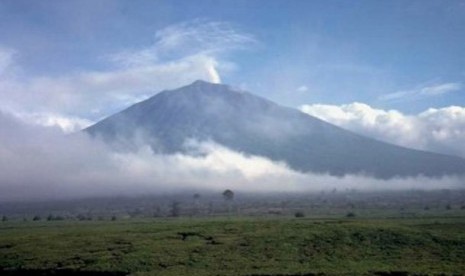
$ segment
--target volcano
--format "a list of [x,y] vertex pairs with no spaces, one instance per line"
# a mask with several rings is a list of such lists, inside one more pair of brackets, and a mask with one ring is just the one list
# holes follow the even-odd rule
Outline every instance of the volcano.
[[430,177],[438,177],[446,175],[465,175],[465,159],[457,157],[406,148],[362,136],[331,124],[292,108],[282,106],[260,97],[244,91],[234,89],[227,85],[197,81],[189,85],[173,90],[163,91],[99,122],[83,131],[121,148],[132,149],[142,142],[150,145],[155,152],[168,154],[180,152],[186,153],[185,142],[190,139],[201,141],[211,141],[247,155],[254,155],[264,157],[274,161],[284,162],[292,169],[302,172],[325,173],[340,176],[347,174],[361,174],[384,179],[422,175]]

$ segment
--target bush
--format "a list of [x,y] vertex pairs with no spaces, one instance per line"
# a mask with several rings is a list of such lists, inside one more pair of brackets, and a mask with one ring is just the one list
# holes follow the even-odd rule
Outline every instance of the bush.
[[299,211],[295,212],[294,216],[297,218],[301,218],[306,216],[305,215],[302,211]]
[[346,217],[351,218],[352,218],[356,216],[354,212],[348,212],[346,216]]
[[47,221],[53,221],[64,220],[65,218],[61,216],[54,216],[50,214],[47,218]]

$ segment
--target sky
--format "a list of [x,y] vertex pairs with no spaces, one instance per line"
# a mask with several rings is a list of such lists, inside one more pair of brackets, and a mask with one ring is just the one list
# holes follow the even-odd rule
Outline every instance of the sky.
[[404,146],[465,157],[465,58],[465,0],[324,1],[260,0],[137,1],[97,0],[57,1],[2,0],[0,4],[0,119],[4,118],[0,131],[8,131],[6,122],[18,120],[33,127],[56,128],[65,133],[75,132],[110,115],[166,89],[174,89],[199,79],[231,85],[304,112],[345,128],[377,139]]
[[[240,87],[288,106],[319,103],[340,105],[355,102],[361,102],[377,108],[398,110],[412,115],[432,107],[436,108],[454,105],[465,105],[464,87],[465,71],[465,1],[340,1],[139,1],[135,4],[127,1],[88,0],[74,1],[39,1],[5,0],[0,3],[0,46],[3,52],[0,64],[4,75],[13,69],[4,69],[10,61],[16,68],[18,81],[35,82],[54,82],[88,73],[113,73],[125,66],[135,66],[134,61],[114,59],[123,53],[139,55],[139,69],[154,65],[162,66],[172,62],[176,65],[190,57],[201,59],[190,63],[212,63],[223,82]],[[66,111],[71,114],[94,120],[120,107],[113,106],[89,116],[92,110]],[[158,92],[164,84],[137,87],[148,95]],[[164,81],[170,76],[160,76],[159,83],[166,82],[167,89],[174,85],[173,81]],[[77,94],[96,87],[76,87]],[[100,87],[91,93],[101,94],[105,87]],[[175,35],[182,45],[174,43]],[[158,43],[165,38],[167,43]]]

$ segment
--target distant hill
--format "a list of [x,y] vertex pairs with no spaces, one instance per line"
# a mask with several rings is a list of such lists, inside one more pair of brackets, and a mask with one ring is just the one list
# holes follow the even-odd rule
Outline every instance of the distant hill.
[[295,170],[304,172],[329,173],[333,175],[356,174],[361,173],[381,178],[391,178],[397,176],[412,176],[423,175],[428,176],[459,175],[465,174],[465,159],[439,154],[405,148],[368,138],[343,129],[294,109],[282,106],[265,99],[246,92],[234,90],[230,86],[197,81],[189,85],[174,90],[161,92],[150,98],[134,105],[95,124],[85,130],[92,135],[130,149],[143,137],[156,151],[165,153],[184,152],[183,144],[187,139],[192,138],[202,141],[210,140],[245,154],[262,156],[277,161],[283,161]]

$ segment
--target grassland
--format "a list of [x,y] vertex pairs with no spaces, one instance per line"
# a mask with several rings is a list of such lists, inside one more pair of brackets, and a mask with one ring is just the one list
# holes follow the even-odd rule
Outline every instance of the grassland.
[[345,218],[341,219],[278,218],[214,218],[134,219],[111,221],[12,221],[0,222],[0,274],[18,275],[24,273],[42,275],[77,272],[106,273],[116,275],[309,275],[317,274],[332,275],[346,274],[357,275],[465,275],[465,216],[436,218],[382,219]]

